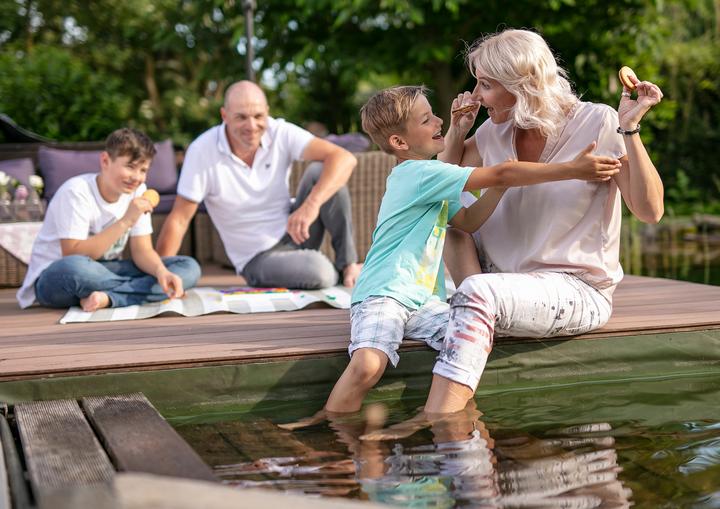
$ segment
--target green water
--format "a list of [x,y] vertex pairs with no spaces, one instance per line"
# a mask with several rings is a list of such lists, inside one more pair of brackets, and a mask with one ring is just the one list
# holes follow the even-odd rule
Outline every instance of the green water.
[[667,278],[716,285],[720,285],[720,231],[716,228],[709,231],[704,227],[693,226],[691,218],[674,218],[666,216],[660,225],[645,225],[630,216],[623,218],[620,249],[620,261],[626,274]]
[[[422,389],[377,392],[370,398],[372,411],[320,423],[290,432],[276,425],[308,416],[322,406],[322,401],[281,406],[266,412],[201,416],[176,427],[227,484],[240,487],[258,487],[329,496],[338,496],[377,501],[404,507],[667,507],[720,508],[720,377],[707,375],[611,383],[582,383],[541,389],[508,389],[479,397],[463,412],[444,420],[410,426],[406,420],[415,418],[426,391]],[[393,425],[395,434],[408,436],[371,441],[359,439],[362,434]]]

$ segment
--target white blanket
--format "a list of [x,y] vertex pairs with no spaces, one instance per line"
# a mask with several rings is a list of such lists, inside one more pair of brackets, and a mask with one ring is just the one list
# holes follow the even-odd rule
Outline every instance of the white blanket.
[[186,316],[196,316],[218,312],[245,313],[298,310],[316,302],[323,302],[335,308],[349,309],[352,290],[343,286],[337,286],[330,288],[311,291],[288,290],[283,288],[267,289],[242,287],[242,288],[220,290],[207,287],[200,287],[188,290],[183,298],[118,308],[106,308],[91,312],[86,312],[77,307],[70,308],[60,321],[61,324],[72,323],[129,320],[149,318],[164,313],[174,313]]

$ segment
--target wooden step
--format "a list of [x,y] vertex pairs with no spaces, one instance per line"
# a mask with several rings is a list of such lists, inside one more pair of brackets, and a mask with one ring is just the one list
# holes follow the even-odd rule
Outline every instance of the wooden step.
[[66,493],[75,487],[81,487],[96,484],[110,485],[114,475],[114,469],[107,455],[104,451],[76,401],[72,400],[58,400],[24,403],[15,405],[14,412],[31,486],[37,502],[42,507],[57,507],[57,499],[60,493]]
[[3,428],[8,427],[5,418],[4,408],[0,408],[1,413],[0,416],[0,509],[11,509],[10,500],[10,489],[8,471],[5,459],[6,454],[4,450],[7,441],[3,436]]
[[218,481],[210,468],[199,456],[156,410],[142,393],[125,395],[82,398],[82,405],[89,419],[95,428],[119,471],[140,472],[161,475],[213,481]]

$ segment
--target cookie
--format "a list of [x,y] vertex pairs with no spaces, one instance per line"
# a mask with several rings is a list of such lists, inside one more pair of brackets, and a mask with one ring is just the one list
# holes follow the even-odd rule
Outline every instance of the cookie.
[[474,110],[476,108],[477,104],[468,104],[464,106],[462,106],[451,111],[451,115],[461,114],[465,114],[470,112]]
[[630,77],[637,79],[635,72],[631,68],[627,66],[623,66],[619,71],[618,75],[621,83],[629,90],[636,90],[636,84],[631,81]]
[[160,197],[157,191],[153,189],[147,189],[142,195],[142,197],[149,201],[153,207],[154,208],[155,207],[159,204],[160,198]]

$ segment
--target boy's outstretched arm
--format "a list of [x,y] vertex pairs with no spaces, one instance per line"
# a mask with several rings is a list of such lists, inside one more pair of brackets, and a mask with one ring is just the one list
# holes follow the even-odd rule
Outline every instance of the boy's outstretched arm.
[[164,293],[170,298],[181,298],[184,294],[184,290],[182,280],[179,276],[171,272],[167,269],[158,253],[153,249],[151,235],[141,235],[139,236],[131,237],[130,242],[131,254],[132,260],[139,269],[148,274],[152,275],[156,278]]
[[144,213],[149,212],[153,209],[152,205],[146,198],[140,197],[136,197],[131,202],[124,216],[120,219],[100,232],[85,239],[61,239],[61,250],[63,256],[78,255],[84,255],[96,260],[103,256],[113,244],[124,235],[126,231],[133,227],[137,221]]
[[618,159],[604,156],[596,156],[591,153],[597,144],[593,142],[581,152],[574,160],[562,163],[536,163],[524,161],[507,161],[493,166],[477,168],[472,172],[466,183],[464,190],[476,190],[491,187],[509,187],[531,185],[553,181],[577,179],[592,181],[607,181],[620,171],[621,164]]
[[490,188],[474,203],[469,208],[461,208],[449,222],[451,226],[462,230],[468,233],[474,233],[490,217],[505,192],[506,188]]

